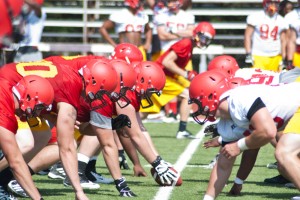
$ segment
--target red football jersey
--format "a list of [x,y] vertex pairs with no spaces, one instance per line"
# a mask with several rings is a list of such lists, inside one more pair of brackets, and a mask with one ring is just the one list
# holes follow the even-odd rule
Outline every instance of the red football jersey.
[[82,79],[78,72],[76,63],[69,62],[69,66],[62,65],[48,61],[42,60],[44,61],[31,62],[17,63],[13,63],[5,65],[1,68],[0,73],[0,78],[8,80],[10,84],[15,85],[23,76],[30,75],[38,75],[45,78],[49,80],[49,81],[53,87],[55,95],[54,99],[52,112],[57,112],[56,105],[59,102],[65,102],[70,104],[78,110],[79,104],[79,100],[83,86]]
[[0,80],[0,91],[1,95],[0,102],[0,126],[14,133],[16,133],[18,128],[18,125],[17,120],[15,116],[15,109],[13,95],[12,90],[12,86],[7,80],[1,79]]
[[53,56],[45,58],[44,60],[50,61],[54,63],[58,63],[61,65],[65,65],[69,66],[70,64],[75,68],[79,70],[81,68],[89,62],[90,60],[95,59],[106,59],[106,58],[102,56],[97,56],[91,55],[85,56],[79,55],[77,56]]
[[[174,44],[162,55],[158,58],[156,62],[160,65],[163,66],[162,63],[163,60],[169,52],[173,51],[176,53],[177,57],[176,61],[175,62],[180,68],[185,69],[186,66],[188,62],[191,58],[192,57],[192,53],[193,47],[191,39],[182,39]],[[164,71],[167,76],[169,76],[174,77],[174,73],[173,73],[169,71],[165,68],[163,68]]]

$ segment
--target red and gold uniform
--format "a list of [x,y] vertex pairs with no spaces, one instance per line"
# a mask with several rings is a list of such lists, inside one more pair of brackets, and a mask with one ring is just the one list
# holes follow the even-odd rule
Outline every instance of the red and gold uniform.
[[[80,97],[82,89],[82,79],[78,72],[78,70],[86,64],[89,60],[97,58],[104,58],[97,56],[79,56],[69,57],[57,56],[53,56],[45,59],[45,60],[34,62],[14,63],[8,64],[2,67],[0,71],[1,72],[0,77],[5,79],[9,81],[11,85],[15,84],[24,76],[34,74],[48,79],[53,87],[55,94],[53,105],[51,112],[57,113],[56,104],[59,102],[65,102],[70,104],[76,108],[79,114]],[[39,125],[39,126],[33,128],[40,130],[49,129],[47,124],[43,119]],[[26,122],[22,122],[18,119],[18,125],[20,129],[28,129],[29,127]],[[52,130],[53,135],[49,142],[51,143],[56,142],[56,133],[55,128]]]
[[18,128],[17,118],[15,116],[15,111],[13,95],[12,90],[12,85],[7,81],[3,79],[0,79],[0,91],[1,95],[0,102],[0,111],[1,109],[0,116],[0,126],[14,133],[16,133]]
[[151,107],[145,109],[141,107],[141,112],[154,112],[156,113],[160,111],[161,107],[165,105],[175,97],[179,95],[183,92],[185,88],[189,87],[190,82],[188,80],[181,76],[176,75],[164,68],[162,62],[163,60],[169,52],[173,51],[175,52],[177,56],[177,60],[175,62],[180,69],[185,69],[185,67],[188,62],[191,58],[192,54],[193,46],[191,39],[182,39],[171,46],[164,54],[160,56],[156,62],[162,66],[164,71],[166,75],[166,81],[165,86],[162,91],[162,93],[159,97],[155,95],[152,95],[151,100],[152,100],[154,105]]

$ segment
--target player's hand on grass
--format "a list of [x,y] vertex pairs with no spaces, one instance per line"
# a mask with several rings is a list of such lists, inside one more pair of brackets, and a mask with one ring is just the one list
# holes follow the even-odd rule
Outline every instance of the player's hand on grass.
[[219,141],[218,140],[219,137],[214,137],[216,138],[213,138],[205,142],[204,141],[203,147],[207,148],[205,149],[212,147],[219,147],[220,145]]
[[234,184],[228,194],[228,195],[233,196],[240,196],[241,194],[242,187],[243,185],[242,184],[238,184],[234,183]]

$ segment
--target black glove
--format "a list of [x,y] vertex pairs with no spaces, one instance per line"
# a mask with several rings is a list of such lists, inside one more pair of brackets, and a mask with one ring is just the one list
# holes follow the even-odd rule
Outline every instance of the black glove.
[[119,192],[120,192],[120,196],[123,197],[134,197],[138,196],[136,195],[131,191],[126,182],[126,180],[123,176],[122,178],[115,180],[116,187]]
[[252,57],[250,53],[247,53],[245,59],[245,63],[250,64],[252,64]]
[[123,114],[118,115],[116,118],[112,118],[111,122],[112,124],[112,130],[115,130],[120,129],[126,126],[130,128],[131,128],[131,122],[128,116]]
[[295,68],[295,66],[293,66],[293,64],[292,60],[283,60],[282,69],[290,70]]

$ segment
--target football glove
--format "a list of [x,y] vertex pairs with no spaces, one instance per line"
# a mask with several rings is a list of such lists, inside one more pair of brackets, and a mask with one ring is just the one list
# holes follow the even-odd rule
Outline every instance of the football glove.
[[174,181],[177,181],[179,177],[179,174],[178,174],[173,171],[169,168],[173,166],[169,163],[163,160],[162,159],[159,155],[156,160],[152,163],[153,168],[154,168],[158,175],[162,184],[166,184],[164,183],[170,184]]
[[293,66],[293,64],[292,60],[283,60],[282,67],[282,69],[290,70],[295,68],[295,66]]
[[115,180],[116,187],[119,192],[120,192],[120,196],[123,197],[134,197],[138,196],[136,195],[131,191],[126,182],[126,181],[125,177],[122,177],[122,178]]
[[252,64],[252,57],[250,53],[248,53],[247,55],[246,53],[245,62],[245,63],[250,64]]
[[115,130],[120,129],[126,126],[130,128],[131,128],[131,122],[128,116],[123,114],[118,115],[116,118],[112,118],[111,122],[112,124],[112,130]]
[[199,74],[195,71],[194,70],[190,71],[186,71],[186,77],[184,77],[190,81],[192,81],[195,77],[195,76]]

